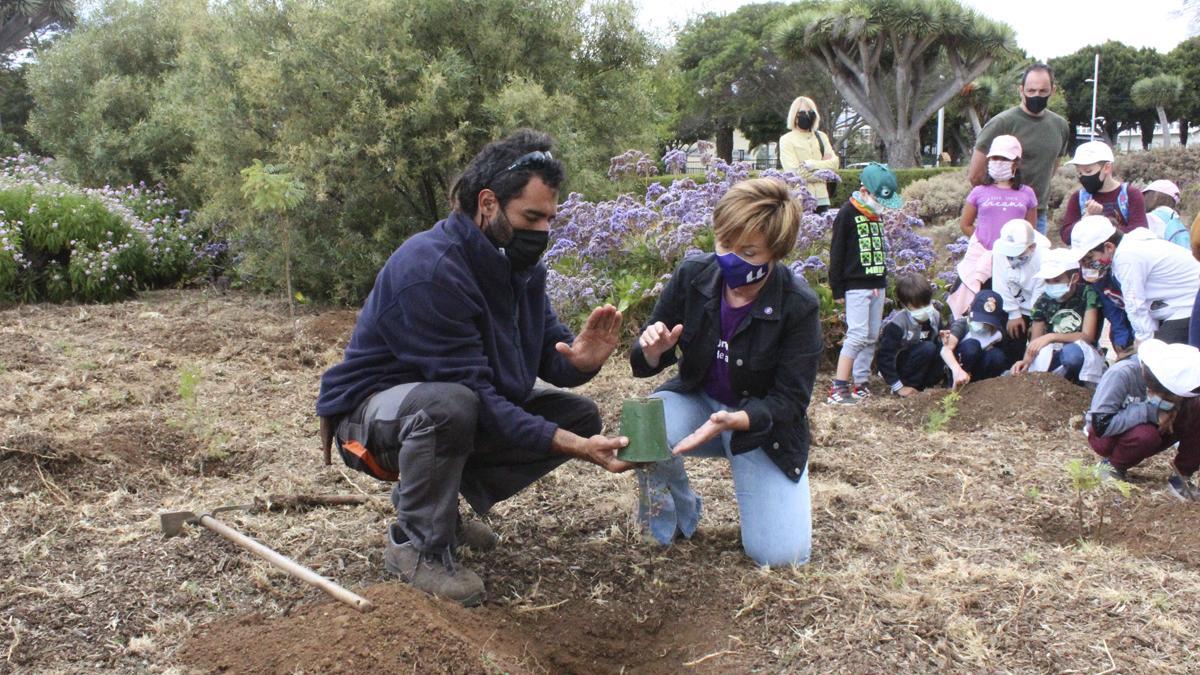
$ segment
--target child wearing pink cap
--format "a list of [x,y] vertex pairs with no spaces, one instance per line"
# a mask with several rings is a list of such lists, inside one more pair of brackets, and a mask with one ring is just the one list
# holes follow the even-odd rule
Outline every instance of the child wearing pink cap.
[[957,267],[959,285],[947,300],[955,318],[962,316],[969,308],[974,297],[992,277],[992,248],[1004,225],[1013,219],[1025,219],[1032,224],[1036,224],[1038,203],[1036,195],[1031,187],[1022,183],[1021,168],[1022,147],[1016,136],[1000,135],[993,140],[988,152],[988,170],[984,184],[972,188],[964,204],[960,224],[963,233],[970,238],[967,251]]
[[1189,230],[1180,217],[1178,210],[1180,206],[1180,188],[1170,180],[1155,180],[1142,189],[1148,227],[1161,238],[1190,250],[1191,246]]

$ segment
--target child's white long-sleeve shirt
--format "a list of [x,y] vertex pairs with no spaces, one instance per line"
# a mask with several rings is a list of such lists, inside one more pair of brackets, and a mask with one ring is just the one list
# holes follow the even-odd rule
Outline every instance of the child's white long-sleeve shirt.
[[992,289],[1002,297],[1004,309],[1010,320],[1015,319],[1022,315],[1032,315],[1033,306],[1038,296],[1042,293],[1045,281],[1035,276],[1042,264],[1042,253],[1052,247],[1047,237],[1035,231],[1036,248],[1031,259],[1024,265],[1018,268],[1012,268],[1006,256],[994,248],[992,252],[993,257],[992,272]]
[[1124,235],[1114,254],[1111,272],[1120,284],[1126,312],[1138,340],[1142,341],[1152,338],[1160,321],[1190,317],[1193,305],[1200,283],[1200,265],[1187,249],[1158,238],[1148,228],[1137,228]]

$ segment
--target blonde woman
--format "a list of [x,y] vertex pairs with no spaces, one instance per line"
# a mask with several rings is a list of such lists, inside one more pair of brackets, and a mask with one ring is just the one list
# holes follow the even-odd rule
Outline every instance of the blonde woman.
[[730,461],[740,519],[743,550],[758,564],[775,566],[805,564],[809,558],[811,542],[811,511],[807,467],[810,438],[807,414],[822,347],[817,297],[802,277],[794,274],[783,261],[794,246],[802,212],[783,182],[768,177],[739,182],[724,195],[713,213],[714,253],[686,259],[672,275],[629,355],[634,377],[649,377],[677,363],[679,372],[652,395],[664,401],[668,440],[673,447],[673,459],[642,465],[637,472],[641,493],[639,519],[655,540],[664,545],[695,533],[701,513],[701,499],[689,485],[682,454]]
[[841,166],[828,135],[820,131],[820,116],[812,99],[801,95],[791,103],[787,118],[790,131],[782,136],[779,141],[780,162],[783,170],[808,175],[807,188],[817,200],[818,206],[817,211],[822,212],[830,208],[831,202],[825,181],[811,174],[818,169],[836,170]]

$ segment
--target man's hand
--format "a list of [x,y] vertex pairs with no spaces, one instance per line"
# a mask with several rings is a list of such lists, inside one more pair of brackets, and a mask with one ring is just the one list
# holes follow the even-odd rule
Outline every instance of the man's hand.
[[948,330],[941,330],[939,333],[943,346],[943,347],[947,347],[953,350],[958,346],[958,339]]
[[696,430],[679,442],[672,450],[672,454],[677,456],[695,449],[727,430],[748,430],[750,422],[748,414],[744,411],[731,412],[727,411],[719,411],[712,414],[708,420]]
[[1017,339],[1025,333],[1026,325],[1023,317],[1019,316],[1017,318],[1009,320],[1007,324],[1007,331],[1010,338]]
[[633,468],[634,464],[617,459],[617,452],[628,445],[628,438],[623,436],[612,438],[601,435],[584,438],[560,428],[555,433],[552,445],[557,452],[598,465],[613,473],[620,473]]
[[955,369],[952,371],[953,381],[953,389],[956,391],[967,385],[971,380],[971,376],[964,370],[960,367]]
[[577,370],[584,373],[594,372],[600,369],[619,344],[621,318],[621,314],[612,304],[607,304],[594,310],[589,317],[584,327],[576,337],[572,345],[560,342],[555,345],[556,350]]
[[639,344],[647,364],[652,367],[657,367],[662,355],[673,349],[678,342],[683,330],[683,324],[679,324],[670,329],[661,321],[648,326],[639,338]]
[[1102,215],[1104,210],[1104,206],[1094,199],[1089,199],[1085,205],[1086,215]]
[[920,393],[917,389],[909,386],[904,386],[897,390],[897,395],[906,398],[914,396]]

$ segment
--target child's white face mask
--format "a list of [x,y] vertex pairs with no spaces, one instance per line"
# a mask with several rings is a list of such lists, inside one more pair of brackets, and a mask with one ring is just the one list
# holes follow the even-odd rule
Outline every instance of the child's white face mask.
[[932,305],[927,305],[927,306],[919,308],[907,310],[915,321],[919,322],[930,322],[936,313]]

